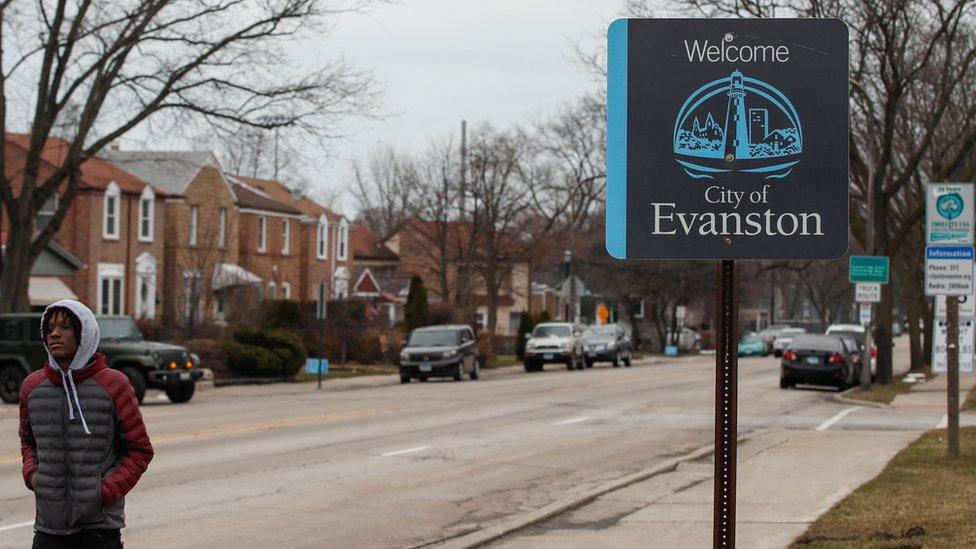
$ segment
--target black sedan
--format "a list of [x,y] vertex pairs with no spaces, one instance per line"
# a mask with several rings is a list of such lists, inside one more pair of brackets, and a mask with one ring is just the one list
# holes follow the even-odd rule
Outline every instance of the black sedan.
[[852,354],[853,350],[849,349],[842,338],[828,335],[799,335],[792,341],[782,357],[780,372],[780,387],[785,389],[800,384],[809,384],[834,386],[843,391],[857,382],[857,367]]

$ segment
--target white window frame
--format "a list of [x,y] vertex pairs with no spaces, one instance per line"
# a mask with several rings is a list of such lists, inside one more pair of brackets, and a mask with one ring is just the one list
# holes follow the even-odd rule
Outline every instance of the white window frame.
[[258,244],[257,251],[260,253],[265,253],[267,248],[267,216],[258,216]]
[[41,224],[40,221],[47,216],[49,222],[55,215],[60,204],[60,196],[55,193],[45,202],[37,213],[35,225],[39,231],[46,224]]
[[218,214],[219,218],[218,237],[218,246],[225,249],[227,241],[226,237],[227,207],[221,207]]
[[269,300],[273,301],[277,299],[277,284],[273,281],[268,284],[268,292]]
[[286,218],[281,220],[283,224],[282,235],[282,249],[281,251],[282,255],[289,255],[290,241],[290,220]]
[[[123,264],[102,263],[98,263],[97,268],[98,275],[97,280],[97,312],[101,315],[125,315],[125,268]],[[113,286],[116,282],[119,287],[119,298],[117,302],[114,298]],[[106,295],[103,289],[104,282],[108,282],[108,294]]]
[[[138,225],[138,242],[150,243],[154,241],[154,220],[155,194],[150,186],[146,186],[139,200]],[[144,234],[143,230],[144,226],[148,226],[148,234]]]
[[[152,319],[156,318],[156,300],[158,296],[157,291],[158,287],[157,282],[157,263],[155,259],[148,251],[136,258],[136,270],[135,307],[135,318],[144,317],[148,319]],[[145,310],[144,311],[141,295],[144,286],[147,290],[147,301]]]
[[198,239],[199,210],[199,206],[191,203],[190,208],[189,233],[189,246],[196,246]]
[[291,299],[291,284],[286,281],[282,283],[282,299],[287,300]]
[[[121,192],[119,187],[113,180],[108,186],[105,192],[103,202],[103,239],[110,240],[119,240],[121,220]],[[109,222],[110,218],[112,221],[113,230],[109,231]],[[110,202],[115,207],[110,209]]]
[[339,225],[337,240],[337,260],[342,261],[347,261],[348,253],[348,223],[345,218],[342,218]]
[[317,294],[316,298],[317,306],[317,310],[316,317],[319,319],[324,319],[326,315],[326,309],[328,297],[328,290],[325,282],[319,282],[317,289]]
[[316,252],[317,259],[323,260],[328,258],[328,234],[329,224],[327,216],[323,215],[319,217],[317,229]]

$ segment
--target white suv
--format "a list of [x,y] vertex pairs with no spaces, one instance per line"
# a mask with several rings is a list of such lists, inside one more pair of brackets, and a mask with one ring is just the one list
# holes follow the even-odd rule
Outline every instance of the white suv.
[[585,369],[581,339],[583,331],[582,326],[576,324],[563,322],[550,322],[538,324],[534,329],[531,335],[526,334],[527,340],[523,363],[526,372],[533,372],[542,371],[546,363],[564,363],[568,370]]

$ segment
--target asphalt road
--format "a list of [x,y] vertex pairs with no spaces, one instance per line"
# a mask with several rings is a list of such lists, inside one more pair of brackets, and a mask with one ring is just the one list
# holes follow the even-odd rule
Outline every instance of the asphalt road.
[[[226,388],[200,392],[189,405],[172,405],[150,392],[143,410],[157,454],[149,470],[127,501],[126,547],[416,547],[447,540],[653,465],[712,441],[713,356],[637,362],[633,368],[598,367],[573,373],[554,367],[540,374],[526,374],[514,368],[485,372],[478,382],[435,381],[402,385],[393,377],[335,381],[320,393],[313,384]],[[936,426],[940,414],[863,408],[843,414],[851,406],[831,400],[832,389],[779,390],[777,359],[740,359],[740,433],[762,428],[923,429]],[[16,406],[0,406],[0,547],[28,547],[32,538],[33,498],[21,481]]]

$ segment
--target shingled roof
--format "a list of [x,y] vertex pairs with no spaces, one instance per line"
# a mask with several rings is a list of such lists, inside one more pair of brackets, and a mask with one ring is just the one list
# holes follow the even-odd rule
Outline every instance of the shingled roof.
[[200,170],[205,166],[220,167],[212,152],[206,151],[106,151],[100,156],[117,166],[138,176],[166,194],[172,196],[181,196]]
[[291,206],[272,199],[246,186],[236,182],[231,182],[232,189],[237,199],[238,206],[242,208],[280,213],[288,215],[301,216],[302,212]]

